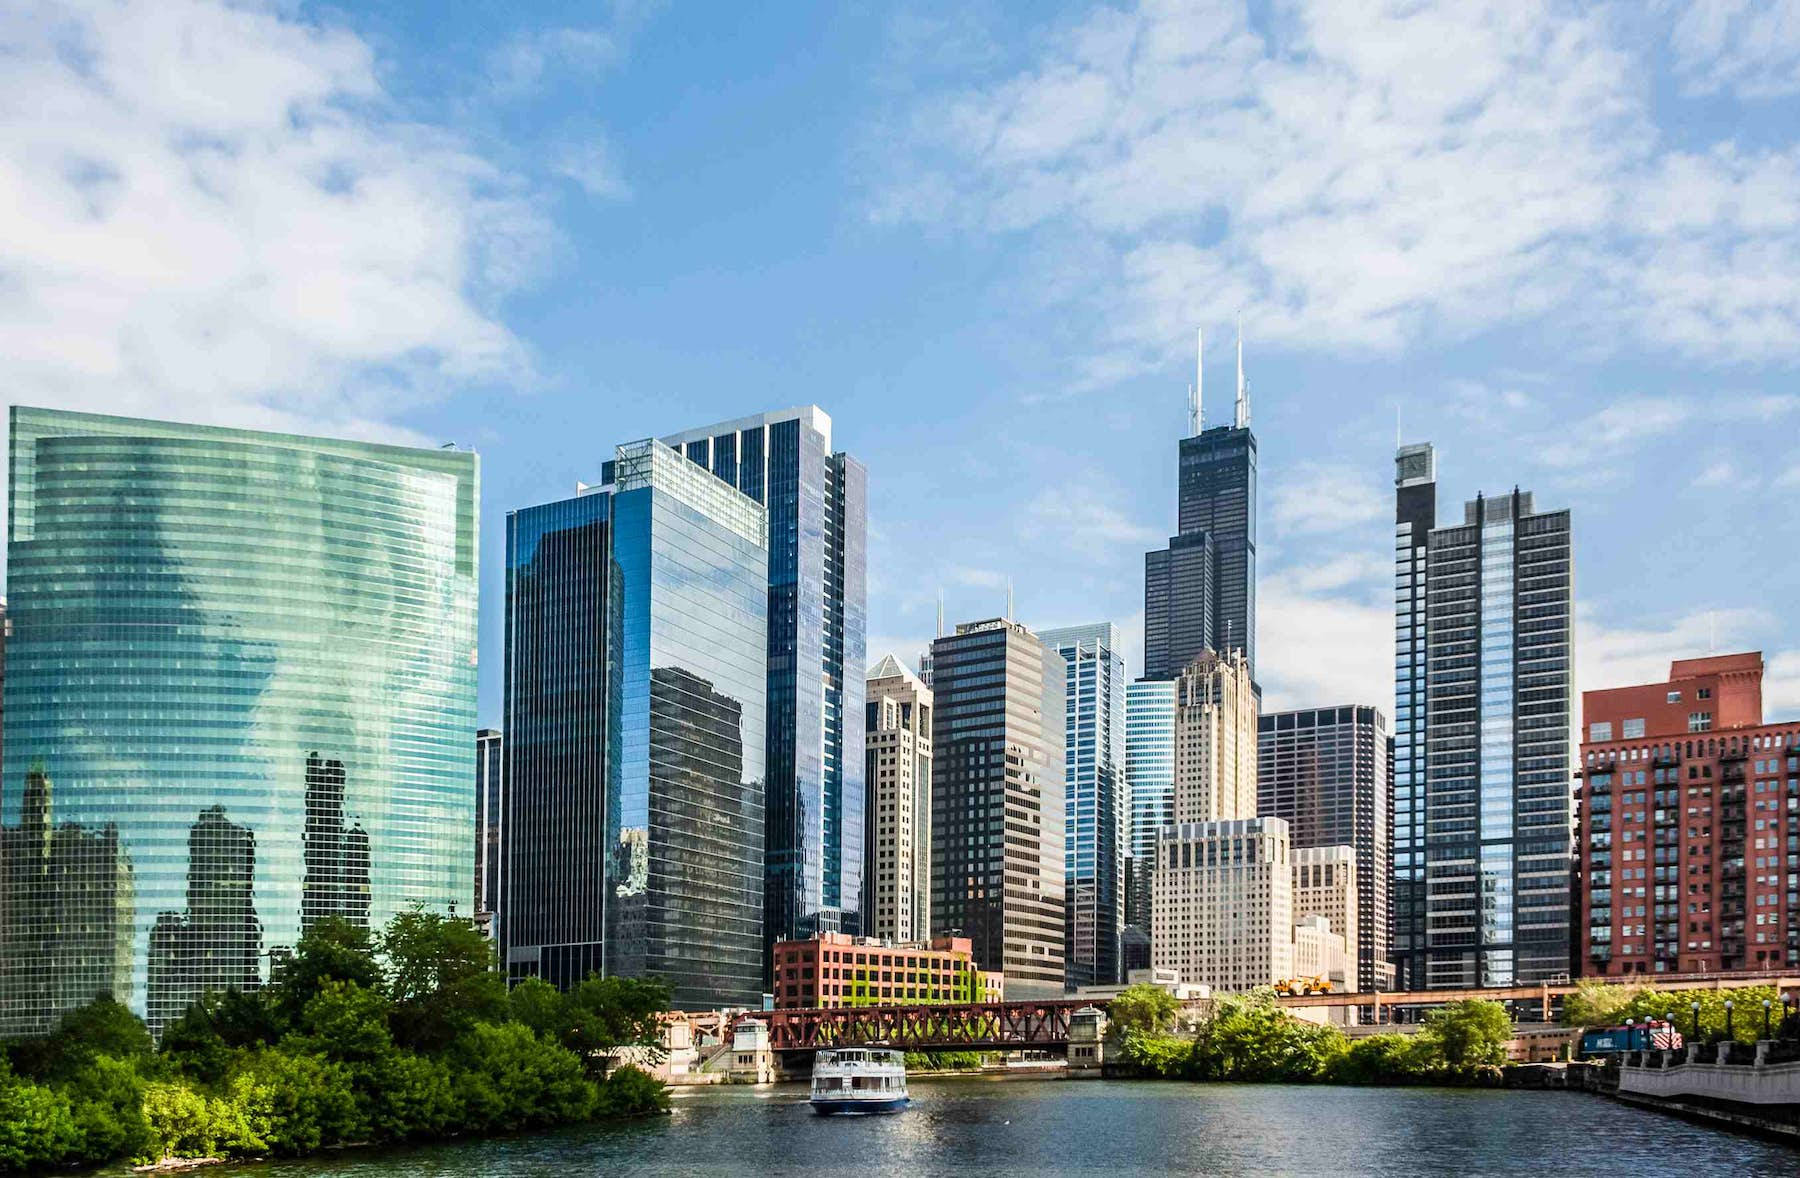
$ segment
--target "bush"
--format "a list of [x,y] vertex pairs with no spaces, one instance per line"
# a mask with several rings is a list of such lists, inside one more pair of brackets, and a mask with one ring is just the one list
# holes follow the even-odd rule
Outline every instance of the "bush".
[[485,1130],[511,1130],[585,1120],[595,1115],[598,1097],[595,1086],[587,1079],[581,1060],[568,1050],[538,1038],[530,1029],[518,1023],[484,1024],[477,1025],[454,1043],[449,1053],[455,1093],[470,1127]]
[[68,1098],[61,1092],[11,1075],[7,1069],[0,1068],[0,1167],[18,1170],[34,1170],[81,1160],[82,1133],[76,1126]]
[[669,1095],[666,1087],[651,1075],[632,1065],[623,1065],[613,1069],[599,1088],[597,1112],[600,1117],[615,1118],[633,1117],[665,1112],[669,1109]]

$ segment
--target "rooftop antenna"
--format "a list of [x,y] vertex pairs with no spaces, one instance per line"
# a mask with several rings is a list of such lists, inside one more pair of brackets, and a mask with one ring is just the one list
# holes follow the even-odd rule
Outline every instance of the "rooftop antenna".
[[1013,617],[1014,604],[1013,581],[1009,576],[1007,583],[1007,597],[1006,618],[1009,622]]
[[1243,341],[1241,315],[1241,310],[1237,317],[1237,387],[1235,423],[1237,428],[1246,428],[1249,422],[1249,409],[1246,383],[1243,362]]
[[936,632],[938,637],[944,636],[944,608],[943,593],[941,589],[938,591],[937,610],[937,628]]
[[1197,435],[1202,431],[1203,409],[1203,329],[1196,328],[1196,379],[1189,392],[1189,414],[1190,436]]

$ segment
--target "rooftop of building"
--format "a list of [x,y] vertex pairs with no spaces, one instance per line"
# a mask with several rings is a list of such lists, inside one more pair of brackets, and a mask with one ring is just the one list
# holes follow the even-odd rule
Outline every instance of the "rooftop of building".
[[1761,673],[1764,668],[1762,652],[1753,651],[1722,655],[1711,655],[1698,658],[1671,660],[1669,682],[1675,682],[1688,679],[1749,672]]
[[804,405],[745,416],[662,436],[660,440],[665,444],[673,446],[797,419],[823,436],[826,452],[831,450],[831,419],[823,409],[816,405]]

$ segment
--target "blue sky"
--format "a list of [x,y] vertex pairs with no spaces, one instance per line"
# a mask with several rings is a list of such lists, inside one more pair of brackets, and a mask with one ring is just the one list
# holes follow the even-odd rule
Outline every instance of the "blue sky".
[[1800,583],[1800,388],[1800,0],[1575,5],[1539,2],[826,5],[539,4],[20,3],[0,12],[0,343],[12,401],[474,447],[484,456],[483,717],[498,719],[503,513],[591,480],[615,443],[764,409],[816,401],[871,473],[870,663],[890,648],[910,662],[932,631],[939,591],[951,621],[997,614],[1011,577],[1021,620],[1044,627],[1111,618],[1139,641],[1142,555],[1174,527],[1174,460],[1197,325],[1206,328],[1209,423],[1230,411],[1232,319],[1241,311],[1262,464],[1261,670],[1271,707],[1391,698],[1391,455],[1395,434],[1438,443],[1443,506],[1518,484],[1576,512],[1579,676],[1586,687],[1652,678],[1671,657],[1754,645],[1770,656],[1772,712],[1800,711],[1800,652],[1791,611]]

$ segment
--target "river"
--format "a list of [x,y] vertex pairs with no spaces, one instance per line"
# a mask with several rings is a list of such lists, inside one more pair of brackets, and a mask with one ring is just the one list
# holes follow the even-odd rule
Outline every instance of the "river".
[[414,1178],[621,1175],[874,1173],[954,1176],[1160,1173],[1398,1175],[1682,1174],[1793,1175],[1800,1173],[1800,1152],[1623,1106],[1597,1096],[1558,1092],[1310,1087],[983,1077],[914,1080],[914,1108],[888,1117],[818,1118],[809,1112],[803,1087],[678,1089],[670,1117],[542,1134],[375,1152],[346,1152],[297,1161],[207,1170],[207,1178]]

